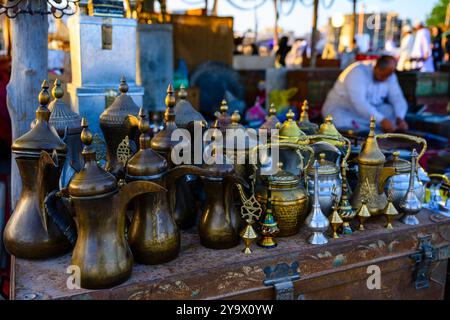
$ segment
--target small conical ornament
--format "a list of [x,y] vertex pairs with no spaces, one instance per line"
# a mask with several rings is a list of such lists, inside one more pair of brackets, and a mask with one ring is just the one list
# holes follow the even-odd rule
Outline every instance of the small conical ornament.
[[330,217],[330,223],[332,227],[333,233],[333,239],[339,239],[338,231],[341,226],[342,226],[344,222],[343,221],[339,215],[337,208],[336,206],[335,208],[334,206],[332,215]]
[[272,206],[271,191],[269,188],[268,192],[267,207],[265,218],[261,226],[261,231],[262,237],[258,244],[261,248],[262,247],[266,249],[271,249],[277,247],[277,243],[275,242],[274,237],[279,233],[279,229],[272,212]]
[[318,125],[311,122],[310,123],[308,111],[309,109],[308,101],[306,100],[305,100],[302,106],[302,110],[298,124],[300,128],[305,134],[310,135],[314,135],[318,133],[319,127]]
[[341,200],[338,207],[338,212],[343,221],[344,221],[343,226],[343,234],[348,235],[354,233],[349,223],[356,217],[356,213],[349,201],[348,189],[347,174],[347,164],[345,163],[341,165],[342,185],[342,195]]
[[392,223],[395,216],[396,216],[399,214],[393,203],[393,200],[392,191],[390,191],[388,197],[388,205],[385,211],[385,215],[387,219],[386,229],[391,230],[395,229],[394,228]]
[[417,174],[417,160],[418,154],[415,148],[412,153],[410,178],[408,191],[404,198],[400,201],[399,206],[400,212],[406,215],[402,218],[402,222],[407,225],[418,225],[419,221],[416,216],[422,209],[422,203],[418,198],[415,193],[414,186],[414,182],[416,178]]
[[245,249],[242,251],[247,255],[252,254],[251,245],[258,237],[252,225],[253,225],[253,221],[249,219],[248,221],[247,219],[247,224],[243,231],[241,232],[240,236],[241,236],[243,240],[245,245]]
[[365,221],[371,217],[371,215],[365,201],[364,202],[363,200],[362,205],[357,215],[359,219],[359,231],[363,231],[365,230],[365,226],[364,225]]
[[308,228],[312,233],[308,240],[309,243],[315,245],[323,245],[328,243],[328,240],[324,234],[328,230],[330,223],[326,216],[322,212],[319,201],[319,184],[318,173],[320,165],[317,159],[314,164],[315,173],[314,174],[314,201],[311,213],[307,218],[305,222]]

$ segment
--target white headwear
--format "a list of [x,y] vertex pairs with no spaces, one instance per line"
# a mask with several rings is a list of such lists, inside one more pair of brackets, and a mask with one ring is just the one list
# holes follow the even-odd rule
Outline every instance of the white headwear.
[[408,24],[406,26],[405,24],[402,28],[402,33],[407,33],[408,31],[408,33],[413,31],[412,27]]

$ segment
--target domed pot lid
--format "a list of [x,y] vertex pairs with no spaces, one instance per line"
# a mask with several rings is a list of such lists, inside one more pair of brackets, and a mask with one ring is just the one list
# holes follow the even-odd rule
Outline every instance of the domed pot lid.
[[127,177],[135,178],[140,177],[149,177],[156,176],[165,172],[168,168],[168,164],[165,158],[161,156],[153,150],[151,148],[151,138],[149,132],[150,128],[144,109],[141,107],[139,114],[140,119],[139,124],[139,129],[141,133],[139,140],[140,142],[140,149],[133,157],[128,160],[126,167],[126,173]]
[[302,106],[302,112],[298,123],[299,127],[305,134],[309,135],[313,135],[317,133],[319,129],[318,125],[311,122],[310,123],[308,111],[309,110],[308,101],[305,100]]
[[85,146],[82,153],[84,160],[84,166],[81,171],[75,174],[70,182],[68,187],[70,196],[75,197],[82,197],[82,198],[106,195],[117,192],[118,190],[117,180],[112,174],[106,171],[97,164],[96,157],[96,153],[94,148],[92,145],[93,136],[88,127],[87,119],[83,118],[82,121],[82,125],[83,129],[81,135],[81,140]]
[[47,81],[44,81],[42,85],[42,89],[39,95],[39,106],[36,111],[36,118],[35,123],[31,130],[15,140],[12,146],[12,151],[17,154],[23,154],[39,156],[42,150],[52,153],[54,149],[59,154],[67,154],[67,146],[60,138],[54,128],[49,125],[50,112],[47,107],[50,100],[50,95],[48,91],[49,87]]
[[296,143],[300,140],[306,140],[307,138],[306,134],[299,128],[298,124],[294,121],[295,115],[293,111],[291,110],[290,109],[286,116],[287,120],[284,122],[279,131],[279,139],[280,141],[284,141]]
[[193,107],[191,103],[187,100],[188,94],[183,84],[182,86],[181,84],[180,89],[178,94],[179,100],[176,104],[174,110],[176,117],[175,122],[178,128],[186,128],[194,122],[201,122],[204,127],[207,123],[203,116]]
[[268,134],[270,134],[270,129],[271,130],[280,129],[281,125],[281,123],[278,118],[276,112],[275,106],[276,105],[272,104],[269,110],[269,112],[268,117],[267,117],[265,122],[261,125],[260,129],[267,130],[269,131]]
[[133,100],[127,93],[129,88],[124,77],[122,77],[119,87],[120,94],[108,108],[101,114],[100,119],[100,125],[122,125],[125,119],[130,115],[136,116],[139,111],[139,107],[135,104]]
[[80,115],[70,109],[62,100],[64,95],[64,91],[61,86],[61,81],[58,79],[56,79],[52,90],[52,94],[54,99],[49,105],[49,109],[51,113],[50,117],[49,122],[57,131],[60,136],[64,136],[66,132],[67,127],[67,134],[80,134],[82,129],[80,125],[81,121]]
[[[318,169],[319,178],[322,175],[334,175],[339,174],[340,170],[336,164],[330,161],[326,160],[326,154],[322,152],[319,156],[319,162],[320,166]],[[315,169],[312,165],[308,167],[307,172],[310,177],[313,177],[315,173]]]

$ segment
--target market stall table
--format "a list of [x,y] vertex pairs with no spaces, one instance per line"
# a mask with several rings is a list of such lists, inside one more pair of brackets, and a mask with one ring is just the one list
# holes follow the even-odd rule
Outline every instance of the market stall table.
[[[253,253],[247,256],[242,253],[243,244],[233,249],[217,251],[204,248],[200,244],[196,230],[182,233],[182,248],[178,259],[165,264],[153,266],[135,265],[132,276],[127,282],[110,289],[100,290],[68,289],[67,284],[70,274],[66,273],[70,263],[70,255],[44,261],[33,261],[13,259],[11,285],[11,299],[18,299],[271,299],[277,298],[308,299],[444,299],[450,240],[450,218],[424,210],[418,216],[421,224],[417,226],[408,226],[396,221],[393,230],[384,229],[385,218],[367,222],[366,229],[330,242],[324,246],[313,246],[306,243],[307,231],[303,230],[296,236],[279,240],[278,248],[269,250],[254,247]],[[369,277],[374,275],[380,267],[380,289],[368,288],[369,283],[376,285]],[[271,274],[271,281],[266,281],[267,267],[273,267],[280,266],[277,272]],[[426,253],[432,253],[428,261]]]

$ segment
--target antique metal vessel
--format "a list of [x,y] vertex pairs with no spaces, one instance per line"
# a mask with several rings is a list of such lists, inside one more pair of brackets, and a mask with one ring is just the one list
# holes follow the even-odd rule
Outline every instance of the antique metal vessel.
[[359,174],[358,183],[353,193],[351,202],[354,209],[358,212],[361,207],[364,200],[372,216],[378,216],[383,215],[388,203],[386,195],[384,191],[385,186],[388,179],[396,174],[396,169],[392,167],[384,167],[385,161],[385,156],[381,151],[377,142],[375,134],[375,118],[372,116],[370,127],[370,132],[367,140],[358,158],[358,162]]
[[[132,222],[128,234],[128,241],[134,257],[140,264],[161,264],[176,258],[180,249],[180,235],[178,227],[173,217],[174,209],[170,200],[173,195],[165,191],[165,193],[150,193],[138,196],[135,200]],[[151,181],[162,185],[169,189],[176,184],[178,178],[187,174],[200,174],[204,172],[200,167],[186,165],[181,165],[169,170],[167,160],[151,149],[150,129],[144,109],[141,108],[139,115],[140,117],[139,128],[141,132],[140,141],[140,150],[127,162],[125,179],[129,182],[134,181]]]
[[414,189],[414,182],[417,176],[417,159],[418,155],[416,150],[414,149],[411,156],[411,166],[409,186],[408,191],[399,204],[399,211],[405,215],[402,218],[402,222],[407,225],[418,225],[419,221],[416,216],[422,209],[422,202],[417,196]]
[[262,236],[257,245],[265,249],[272,249],[277,247],[278,245],[274,238],[279,234],[279,230],[277,222],[274,217],[272,211],[272,198],[271,191],[269,188],[268,193],[266,208],[266,212],[263,220],[261,223],[261,234]]
[[55,128],[59,136],[67,144],[67,156],[61,173],[60,182],[60,189],[66,188],[73,175],[81,169],[82,165],[82,159],[81,155],[82,149],[82,144],[80,139],[81,127],[81,117],[62,101],[62,97],[64,96],[64,92],[61,86],[61,80],[56,79],[52,90],[52,94],[54,99],[49,105],[48,108],[51,113],[49,121],[49,124]]
[[39,95],[39,106],[36,111],[36,120],[32,129],[13,142],[12,149],[21,176],[22,188],[21,194],[14,211],[4,230],[4,244],[9,253],[19,258],[32,259],[39,259],[48,258],[66,253],[70,250],[71,245],[49,215],[44,204],[45,197],[51,192],[58,189],[58,184],[62,168],[59,164],[64,163],[68,149],[56,132],[49,124],[50,112],[47,108],[50,98],[47,81],[43,81],[42,90]]
[[350,202],[350,195],[348,183],[347,178],[347,172],[348,170],[347,163],[343,163],[341,166],[342,184],[342,195],[337,208],[339,215],[343,221],[343,234],[352,234],[353,232],[350,223],[355,217],[357,213],[353,208]]
[[315,161],[314,166],[315,171],[314,178],[315,181],[314,186],[314,201],[311,212],[306,219],[305,223],[307,227],[313,234],[308,238],[308,243],[315,245],[323,245],[328,243],[328,239],[326,237],[324,233],[329,229],[330,223],[326,216],[322,212],[319,200],[319,192],[320,182],[318,178],[320,165],[318,161]]
[[[180,144],[186,144],[186,147],[190,147],[188,143],[190,141],[189,137],[184,136],[177,141],[172,140],[172,135],[174,131],[178,129],[176,122],[176,117],[174,109],[176,103],[174,95],[174,91],[172,85],[168,85],[167,94],[165,101],[166,105],[165,119],[165,127],[154,136],[151,142],[151,148],[167,160],[169,169],[176,167],[172,160],[171,152],[173,148],[183,146]],[[179,228],[184,229],[189,229],[195,225],[197,218],[197,210],[194,197],[189,187],[189,185],[185,177],[179,177],[175,184],[171,184],[169,187],[169,194],[171,194],[170,205],[173,209],[173,216]]]
[[[286,237],[294,235],[298,233],[303,222],[305,220],[308,208],[308,195],[305,189],[302,174],[295,175],[283,169],[283,163],[278,163],[278,171],[275,175],[268,177],[262,177],[262,183],[256,186],[255,194],[258,201],[263,207],[267,201],[267,196],[268,190],[271,190],[272,196],[271,202],[272,206],[272,212],[278,224],[280,231],[278,237]],[[300,150],[306,150],[311,153],[310,159],[313,160],[313,150],[306,146],[296,145],[292,145],[288,143],[280,143],[280,146],[291,147],[299,152],[295,154],[300,157],[304,163]],[[309,164],[303,164],[302,170]]]
[[69,196],[74,206],[77,218],[78,228],[78,236],[72,257],[72,265],[80,267],[80,282],[82,288],[91,289],[108,288],[123,282],[132,274],[133,257],[125,236],[126,209],[129,202],[137,196],[153,192],[166,192],[167,190],[161,186],[152,182],[142,181],[130,182],[119,188],[116,178],[97,164],[95,151],[91,145],[93,137],[88,128],[87,122],[84,118],[82,122],[83,130],[81,134],[81,139],[85,146],[83,151],[84,167],[79,173],[75,174],[68,187]]
[[[123,161],[131,156],[129,148],[135,149],[133,145],[138,135],[138,121],[137,116],[140,108],[135,104],[132,98],[127,94],[128,90],[128,86],[124,77],[122,77],[119,87],[120,95],[114,101],[100,116],[100,126],[106,141],[107,148],[106,163],[106,170],[119,177],[123,177],[123,168],[126,161]],[[119,150],[119,145],[124,145],[124,150]],[[125,157],[118,158],[122,152]],[[125,145],[121,142],[126,141]]]
[[307,135],[313,135],[317,134],[319,130],[319,126],[318,125],[311,122],[310,123],[308,111],[309,109],[308,102],[309,101],[305,100],[302,106],[302,111],[300,115],[300,120],[299,118],[298,124],[299,128]]
[[[394,152],[392,159],[386,162],[385,167],[394,167],[397,171],[398,174],[388,179],[385,189],[386,194],[392,191],[392,200],[397,209],[400,202],[403,199],[407,192],[409,187],[409,181],[411,169],[411,164],[409,161],[401,159],[399,152]],[[396,139],[409,141],[423,147],[418,157],[419,162],[427,150],[427,143],[425,139],[413,136],[401,134],[385,134],[383,135],[377,135],[377,141],[384,139]],[[423,202],[425,201],[425,185],[430,179],[424,170],[418,164],[418,174],[415,179],[414,188],[416,196]]]

